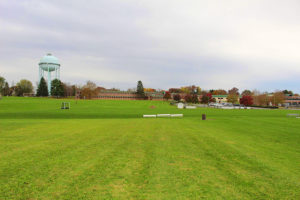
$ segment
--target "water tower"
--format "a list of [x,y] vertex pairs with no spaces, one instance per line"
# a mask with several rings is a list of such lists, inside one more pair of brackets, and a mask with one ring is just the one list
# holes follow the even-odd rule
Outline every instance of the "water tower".
[[49,53],[46,56],[42,57],[39,63],[39,82],[43,76],[44,77],[46,71],[47,74],[47,78],[46,78],[48,82],[48,89],[49,95],[51,92],[51,76],[54,71],[55,75],[55,79],[60,79],[60,66],[59,62],[57,58],[51,55],[53,54]]

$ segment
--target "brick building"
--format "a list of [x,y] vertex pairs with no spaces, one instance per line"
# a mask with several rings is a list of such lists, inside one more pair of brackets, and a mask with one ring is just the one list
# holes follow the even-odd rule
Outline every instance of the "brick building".
[[300,96],[286,96],[285,99],[284,103],[290,106],[300,106]]
[[141,97],[137,94],[135,92],[117,91],[103,90],[99,92],[97,96],[96,96],[91,99],[101,99],[120,100],[163,100],[163,93],[161,92],[145,92],[145,94],[146,98]]

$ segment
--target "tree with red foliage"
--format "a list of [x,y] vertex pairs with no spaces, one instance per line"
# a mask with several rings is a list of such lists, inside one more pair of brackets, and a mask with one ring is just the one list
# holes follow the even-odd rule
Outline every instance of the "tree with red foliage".
[[167,100],[169,100],[171,97],[171,95],[169,91],[166,91],[163,98]]
[[201,103],[206,104],[211,102],[215,102],[215,99],[213,98],[211,93],[203,93],[201,100]]
[[209,97],[209,102],[212,102],[213,100],[212,94],[210,93],[205,94]]
[[193,94],[192,97],[192,103],[199,103],[198,95],[197,94]]
[[204,104],[208,104],[209,101],[209,97],[205,94],[203,94],[201,99],[201,103]]
[[187,94],[185,97],[185,101],[188,103],[199,103],[198,95],[196,94],[190,95],[192,94]]
[[191,103],[192,101],[192,95],[188,94],[186,94],[184,98],[186,102]]
[[175,94],[173,97],[174,100],[176,101],[180,101],[181,99],[181,98],[180,94]]
[[247,106],[249,106],[253,105],[253,100],[252,96],[246,95],[245,95],[241,98],[240,99],[240,104]]

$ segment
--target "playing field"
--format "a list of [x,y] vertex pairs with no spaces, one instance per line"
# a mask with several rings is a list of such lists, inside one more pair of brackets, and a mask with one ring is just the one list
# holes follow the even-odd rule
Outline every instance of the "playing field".
[[[80,101],[31,98],[11,98],[0,99],[0,199],[194,199],[300,199],[300,120],[293,117],[286,117],[287,113],[300,113],[300,111],[272,110],[225,110],[204,108],[193,110],[180,110],[166,102],[140,101],[78,100]],[[143,119],[142,114],[158,114],[184,113],[184,118],[169,118]],[[71,102],[71,110],[60,110],[61,101]],[[209,120],[202,121],[201,117],[204,112]]]

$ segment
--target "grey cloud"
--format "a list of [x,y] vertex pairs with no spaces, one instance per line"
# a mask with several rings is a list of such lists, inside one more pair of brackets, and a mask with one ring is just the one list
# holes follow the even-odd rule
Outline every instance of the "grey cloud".
[[5,75],[7,79],[16,81],[21,78],[27,78],[37,82],[37,63],[40,57],[50,51],[62,61],[62,78],[67,82],[82,83],[86,80],[92,80],[107,87],[116,87],[124,89],[135,85],[137,80],[142,79],[146,87],[165,88],[191,84],[197,84],[205,88],[229,88],[235,86],[243,88],[263,88],[268,87],[270,91],[277,89],[278,85],[265,84],[268,82],[286,82],[286,87],[291,87],[290,77],[300,74],[300,59],[298,55],[300,43],[299,37],[300,31],[300,17],[298,13],[300,6],[299,1],[291,1],[287,2],[263,0],[241,1],[236,0],[226,1],[202,1],[196,0],[182,1],[176,0],[154,1],[135,0],[87,1],[45,1],[29,0],[23,1],[9,0],[0,2],[0,45],[0,74]]

